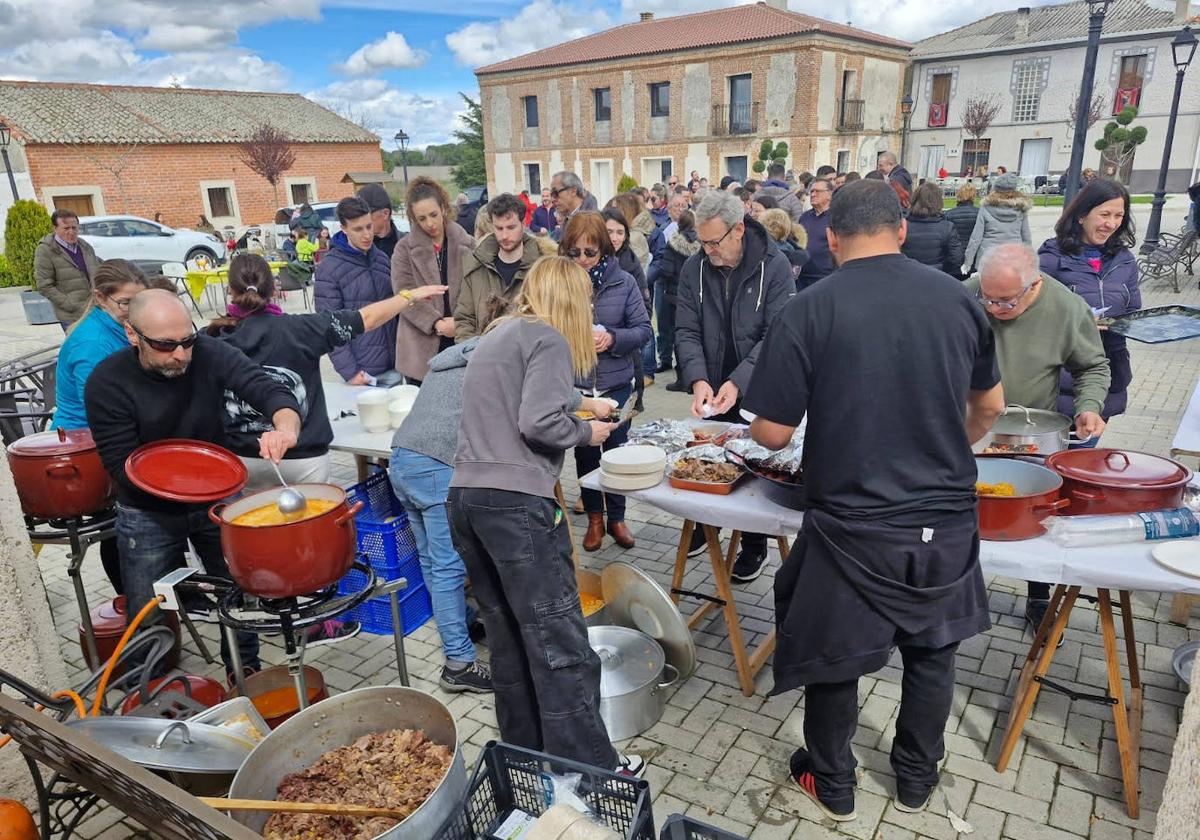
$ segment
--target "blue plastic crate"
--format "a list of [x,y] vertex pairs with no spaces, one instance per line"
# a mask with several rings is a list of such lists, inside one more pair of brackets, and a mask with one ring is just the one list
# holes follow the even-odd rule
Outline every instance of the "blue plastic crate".
[[[403,635],[408,635],[426,623],[433,615],[430,596],[426,587],[419,583],[414,586],[410,581],[410,586],[399,594],[399,603]],[[370,599],[344,614],[342,618],[359,620],[364,632],[389,636],[394,630],[389,597]]]
[[364,501],[364,507],[356,517],[356,522],[363,524],[384,524],[393,518],[405,516],[403,508],[392,489],[388,473],[383,470],[377,470],[369,475],[364,481],[346,488],[348,504],[352,505],[357,501]]
[[[390,581],[403,576],[409,581],[410,587],[423,582],[416,543],[403,508],[394,495],[386,471],[372,473],[365,481],[346,489],[349,502],[364,501],[364,507],[355,517],[357,546],[360,553],[365,554],[378,579]],[[362,584],[363,576],[351,571],[344,579],[338,591],[347,592]]]
[[673,814],[668,819],[660,834],[659,840],[747,840],[740,835],[729,832],[680,814]]

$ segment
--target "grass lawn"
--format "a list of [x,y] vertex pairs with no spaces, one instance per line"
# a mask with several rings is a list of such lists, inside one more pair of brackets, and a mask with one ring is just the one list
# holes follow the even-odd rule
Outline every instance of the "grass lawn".
[[[1035,207],[1056,206],[1063,206],[1064,200],[1062,195],[1054,195],[1038,194],[1031,196]],[[1135,195],[1131,197],[1131,204],[1151,204],[1153,196],[1148,195]],[[956,205],[956,200],[954,197],[944,198],[943,205],[944,209],[950,209]]]

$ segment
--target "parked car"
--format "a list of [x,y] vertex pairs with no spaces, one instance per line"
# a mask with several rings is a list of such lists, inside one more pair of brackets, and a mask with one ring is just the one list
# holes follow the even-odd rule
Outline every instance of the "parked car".
[[160,264],[166,262],[186,263],[203,255],[216,264],[224,261],[226,253],[224,242],[218,235],[186,229],[175,229],[140,217],[119,215],[87,216],[80,218],[80,234],[95,250],[100,259],[122,258],[141,264]]
[[488,202],[489,199],[486,185],[475,185],[467,188],[463,191],[467,196],[471,204],[477,208]]
[[[333,235],[341,230],[340,224],[336,216],[335,208],[338,202],[320,202],[311,205],[321,219],[323,224]],[[278,241],[288,238],[290,232],[289,223],[295,210],[295,206],[280,207],[275,214],[272,228]],[[394,208],[392,219],[398,230],[402,233],[406,233],[410,230],[408,220],[402,208]]]

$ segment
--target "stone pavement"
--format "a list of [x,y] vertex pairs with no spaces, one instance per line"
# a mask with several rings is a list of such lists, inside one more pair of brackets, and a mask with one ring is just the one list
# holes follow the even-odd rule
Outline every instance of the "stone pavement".
[[[1006,774],[992,769],[1019,666],[1031,639],[1024,626],[1024,584],[994,577],[988,586],[993,629],[962,644],[958,659],[958,684],[946,738],[947,756],[940,786],[927,813],[907,815],[890,807],[894,781],[888,761],[900,691],[898,661],[860,681],[861,718],[853,743],[862,771],[855,822],[836,826],[822,817],[787,777],[787,757],[801,741],[804,706],[801,691],[766,699],[771,683],[769,666],[760,673],[754,698],[740,694],[724,627],[719,616],[697,629],[698,671],[670,692],[661,723],[621,747],[645,755],[658,825],[671,813],[685,813],[754,840],[819,840],[843,836],[865,840],[952,840],[961,836],[947,816],[949,811],[970,823],[972,840],[1149,840],[1153,831],[1185,691],[1171,670],[1171,650],[1188,639],[1200,639],[1200,610],[1184,628],[1168,623],[1170,596],[1135,592],[1133,603],[1146,700],[1141,759],[1142,817],[1134,822],[1124,815],[1114,732],[1107,708],[1043,692]],[[1153,347],[1131,342],[1135,375],[1129,413],[1113,421],[1103,443],[1165,453],[1200,367],[1200,341]],[[445,700],[459,722],[469,764],[486,741],[498,736],[490,696],[444,694],[436,685],[442,657],[432,621],[405,639],[413,684]],[[392,683],[397,678],[390,637],[366,635],[312,651],[307,660],[321,669],[332,691]],[[627,514],[639,545],[627,553],[608,542],[597,554],[582,554],[584,565],[597,570],[615,558],[629,560],[668,584],[680,521],[635,501]],[[1103,690],[1105,678],[1096,610],[1081,603],[1072,614],[1066,642],[1054,660],[1053,677]],[[82,660],[76,636],[78,617],[62,550],[48,546],[39,559],[65,656],[77,681],[82,679]],[[756,645],[773,621],[772,584],[779,560],[773,549],[768,573],[736,591],[748,645]],[[60,339],[57,327],[24,327],[15,293],[0,293],[0,356],[7,357]],[[82,826],[81,837],[108,840],[144,835],[113,809],[100,810]],[[655,386],[646,395],[648,416],[684,416],[688,400]],[[1180,296],[1160,287],[1145,289],[1146,306],[1178,301],[1200,306],[1200,292],[1192,279]],[[92,604],[112,596],[94,553],[83,567]],[[711,591],[707,561],[690,566],[686,586]],[[223,677],[185,645],[183,669]],[[355,477],[348,457],[336,456],[335,481],[351,484]],[[267,639],[263,659],[271,664],[282,662],[282,647]],[[562,482],[570,501],[578,493],[569,461]],[[1053,224],[1053,216],[1035,217],[1035,242]],[[200,625],[215,652],[215,627]],[[578,537],[583,518],[571,517]]]

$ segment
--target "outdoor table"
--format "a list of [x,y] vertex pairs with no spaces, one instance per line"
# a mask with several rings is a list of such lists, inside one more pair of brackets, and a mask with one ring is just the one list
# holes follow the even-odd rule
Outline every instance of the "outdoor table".
[[[1025,580],[1044,580],[1058,583],[1045,618],[1035,637],[1021,671],[996,770],[1003,773],[1043,684],[1061,692],[1065,688],[1046,679],[1057,645],[1082,588],[1095,589],[1108,674],[1107,695],[1097,696],[1068,692],[1075,699],[1088,699],[1111,705],[1118,743],[1127,812],[1135,820],[1138,816],[1138,774],[1143,693],[1136,650],[1130,594],[1134,590],[1200,595],[1200,580],[1173,572],[1152,559],[1150,542],[1065,549],[1045,535],[1028,541],[981,541],[981,565],[986,574]],[[687,548],[694,525],[702,525],[743,693],[753,695],[753,678],[773,650],[776,639],[773,631],[752,655],[747,655],[729,580],[737,543],[736,529],[725,558],[718,548],[718,526],[769,534],[789,534],[800,530],[803,513],[777,505],[765,491],[763,482],[748,476],[728,497],[674,489],[665,481],[647,490],[624,492],[625,496],[645,502],[684,519],[672,587],[678,589],[687,561]],[[1119,598],[1130,685],[1128,705],[1124,688],[1112,604],[1114,591]],[[601,490],[598,470],[580,479],[581,486]],[[688,622],[691,628],[716,604],[706,604]],[[787,537],[779,536],[780,551],[786,557]]]
[[[209,286],[215,284],[223,286],[227,282],[229,266],[226,264],[210,270],[187,270],[185,277],[185,282],[191,296],[198,304],[200,296],[205,293]],[[279,270],[289,263],[278,261],[269,261],[269,265],[274,275],[278,275]]]
[[[1170,451],[1171,457],[1177,459],[1183,455],[1200,459],[1200,380],[1199,378],[1180,420]],[[1191,609],[1195,603],[1195,597],[1184,594],[1178,594],[1173,598],[1170,617],[1171,622],[1186,626]]]
[[[395,429],[373,432],[365,429],[357,412],[357,395],[376,386],[352,386],[344,382],[323,381],[323,386],[331,427],[333,431],[333,440],[330,444],[330,450],[349,452],[354,455],[359,481],[366,479],[372,459],[386,464],[390,458],[392,449],[391,442]],[[350,412],[349,416],[341,416]]]

